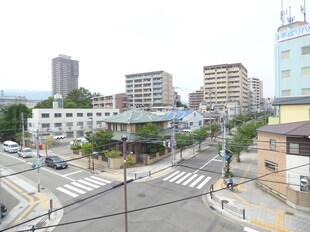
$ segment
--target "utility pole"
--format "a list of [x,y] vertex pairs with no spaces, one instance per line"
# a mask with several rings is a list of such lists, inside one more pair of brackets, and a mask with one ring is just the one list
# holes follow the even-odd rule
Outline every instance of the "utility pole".
[[39,171],[40,167],[39,163],[40,159],[39,148],[39,135],[38,137],[39,130],[37,129],[36,139],[36,143],[37,159],[37,163],[38,165],[37,170],[38,186],[38,192],[40,192],[40,178]]
[[223,123],[223,131],[222,144],[222,148],[221,153],[223,166],[222,167],[222,176],[224,179],[225,175],[226,163],[226,158],[225,160],[226,156],[226,111],[225,111]]
[[211,134],[211,129],[212,131],[211,127],[212,129],[212,124],[211,119],[212,121],[211,114],[211,93],[212,95],[211,89],[208,90],[209,98],[209,106],[210,104],[209,108],[210,118],[209,116],[210,121],[209,119],[210,127],[210,136]]
[[172,168],[175,164],[175,151],[176,147],[175,136],[175,112],[174,110],[172,122],[171,133],[171,141],[170,143],[172,155]]
[[24,115],[22,111],[21,113],[21,117],[22,131],[22,145],[23,149],[25,147],[25,143],[24,128]]
[[127,136],[125,135],[122,136],[123,148],[123,164],[124,180],[124,198],[125,218],[125,232],[128,232],[128,225],[127,208],[127,184],[126,167],[126,146]]

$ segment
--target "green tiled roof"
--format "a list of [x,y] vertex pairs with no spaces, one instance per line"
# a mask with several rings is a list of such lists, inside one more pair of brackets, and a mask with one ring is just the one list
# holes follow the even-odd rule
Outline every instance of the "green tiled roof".
[[133,109],[121,113],[117,115],[110,117],[104,120],[103,121],[107,123],[112,123],[131,124],[143,123],[154,122],[162,122],[169,121],[169,120],[155,114],[142,110],[137,109]]

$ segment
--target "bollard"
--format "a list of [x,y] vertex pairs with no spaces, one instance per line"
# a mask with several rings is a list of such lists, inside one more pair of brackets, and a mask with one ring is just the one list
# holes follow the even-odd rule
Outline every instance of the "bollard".
[[49,208],[48,213],[48,219],[50,220],[51,219],[50,214],[51,216],[51,210]]
[[151,175],[151,171],[149,171],[149,178]]
[[221,205],[223,211],[224,208],[224,202],[225,201],[221,200]]
[[135,181],[137,178],[137,174],[135,172]]
[[50,208],[51,212],[53,208],[53,201],[54,200],[50,199]]
[[245,220],[245,209],[243,207],[243,220]]
[[33,224],[32,227],[31,231],[34,232],[35,230],[35,226]]

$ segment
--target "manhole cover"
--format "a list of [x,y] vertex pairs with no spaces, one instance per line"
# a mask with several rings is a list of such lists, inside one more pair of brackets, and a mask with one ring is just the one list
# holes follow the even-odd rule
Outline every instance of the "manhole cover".
[[139,192],[138,197],[144,197],[147,196],[143,193],[140,193]]

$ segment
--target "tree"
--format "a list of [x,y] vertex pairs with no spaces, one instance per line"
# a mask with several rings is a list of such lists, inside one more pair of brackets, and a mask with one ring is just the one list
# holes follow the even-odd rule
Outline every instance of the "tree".
[[181,160],[183,159],[182,154],[182,152],[186,146],[188,146],[192,144],[192,135],[188,133],[177,133],[175,136],[177,147],[178,148],[180,149],[180,156]]
[[143,138],[150,139],[159,139],[163,137],[160,134],[160,126],[157,125],[153,123],[147,123],[147,124],[138,130],[137,135]]
[[85,138],[86,138],[88,142],[92,144],[93,148],[93,151],[101,151],[107,148],[107,147],[110,143],[113,136],[114,135],[112,131],[101,130],[97,130],[94,134],[90,133],[87,133]]
[[216,124],[212,124],[211,127],[211,135],[210,133],[211,140],[219,133],[221,128],[220,125]]
[[2,109],[1,112],[3,116],[1,117],[0,122],[0,127],[1,129],[0,134],[1,140],[7,140],[9,139],[16,140],[16,134],[21,132],[22,128],[22,123],[24,123],[24,127],[26,131],[27,129],[27,125],[25,122],[21,122],[21,115],[23,111],[24,120],[31,117],[31,111],[26,105],[22,104],[13,104]]
[[48,96],[48,99],[38,102],[34,107],[35,108],[48,109],[53,108],[53,105],[54,97],[50,96],[49,98]]
[[67,96],[65,99],[69,102],[71,101],[72,102],[76,104],[77,108],[92,108],[92,97],[93,97],[92,93],[88,90],[82,87],[79,88],[79,89],[71,91]]
[[199,149],[201,149],[201,143],[209,136],[208,129],[205,127],[201,127],[203,128],[198,129],[193,132],[194,139],[198,142],[199,146]]

